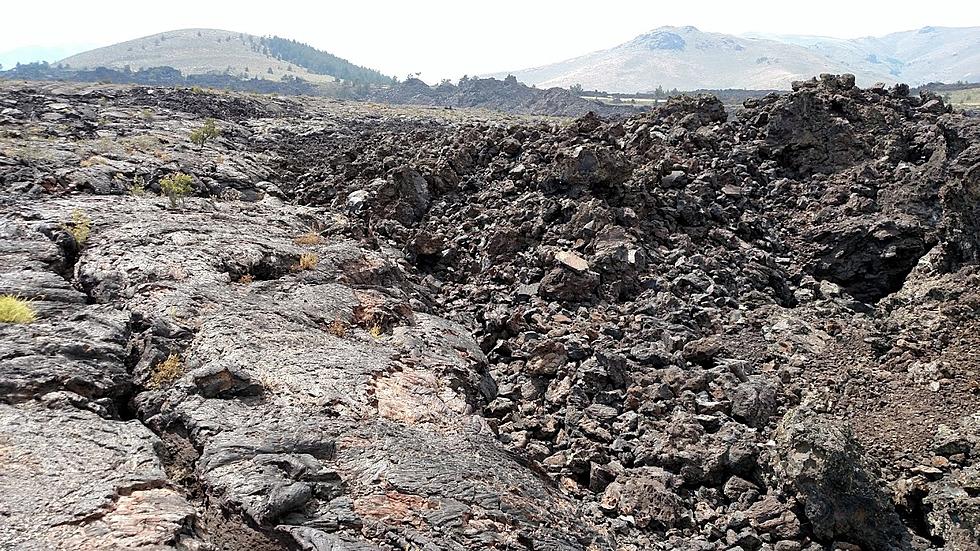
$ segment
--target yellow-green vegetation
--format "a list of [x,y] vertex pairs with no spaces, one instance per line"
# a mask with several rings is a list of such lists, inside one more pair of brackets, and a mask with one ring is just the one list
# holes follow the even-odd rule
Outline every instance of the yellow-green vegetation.
[[296,264],[292,266],[292,271],[299,271],[314,270],[317,266],[319,261],[318,257],[315,253],[307,252],[301,254]]
[[957,107],[966,107],[971,108],[980,107],[980,87],[944,92],[940,93],[946,102]]
[[184,372],[184,365],[179,355],[175,354],[170,354],[167,359],[157,364],[152,373],[147,386],[152,389],[159,389],[174,382],[182,376]]
[[191,132],[190,139],[195,145],[203,146],[206,142],[219,136],[220,133],[213,118],[207,118],[202,127]]
[[144,178],[140,176],[134,176],[133,181],[129,188],[129,194],[135,197],[143,197],[146,193],[146,183]]
[[29,300],[11,295],[0,295],[0,323],[19,324],[26,324],[34,322],[37,318],[36,312],[31,306]]
[[383,330],[380,324],[375,324],[370,328],[369,332],[371,336],[375,339],[380,339],[383,335]]
[[161,179],[159,183],[162,191],[169,199],[171,207],[176,207],[192,190],[192,177],[181,172],[177,172]]
[[91,235],[92,222],[91,218],[82,210],[78,209],[74,209],[71,214],[70,221],[63,225],[64,229],[72,236],[79,247],[83,247]]

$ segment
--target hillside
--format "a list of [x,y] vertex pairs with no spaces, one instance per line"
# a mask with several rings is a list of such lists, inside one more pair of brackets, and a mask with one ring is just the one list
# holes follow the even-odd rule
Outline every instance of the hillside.
[[926,28],[874,38],[847,40],[819,37],[751,34],[742,37],[701,31],[693,27],[661,27],[618,46],[556,63],[512,72],[521,82],[542,86],[568,86],[579,84],[586,88],[629,93],[650,91],[660,86],[685,90],[704,88],[788,89],[793,81],[809,78],[821,73],[853,73],[859,85],[904,82],[915,85],[936,81],[976,80],[980,75],[980,28]]
[[373,70],[360,67],[304,44],[276,37],[268,38],[222,30],[208,29],[185,29],[161,33],[92,50],[65,58],[58,63],[75,69],[103,67],[121,69],[128,67],[134,71],[144,68],[167,66],[180,70],[184,75],[209,74],[226,74],[243,78],[255,78],[278,81],[286,77],[297,77],[313,83],[334,83],[337,79],[348,80],[356,79],[365,82],[388,83],[390,79]]

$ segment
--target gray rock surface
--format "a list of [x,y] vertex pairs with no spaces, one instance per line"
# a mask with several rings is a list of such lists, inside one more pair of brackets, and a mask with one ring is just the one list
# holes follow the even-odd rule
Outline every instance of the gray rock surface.
[[168,480],[158,453],[161,443],[151,431],[137,421],[114,421],[77,407],[86,403],[83,397],[62,391],[45,394],[42,400],[0,406],[0,514],[5,520],[0,526],[0,546],[9,549],[39,550],[58,549],[108,549],[161,548],[176,545],[191,549],[199,542],[192,531],[196,512],[183,493]]

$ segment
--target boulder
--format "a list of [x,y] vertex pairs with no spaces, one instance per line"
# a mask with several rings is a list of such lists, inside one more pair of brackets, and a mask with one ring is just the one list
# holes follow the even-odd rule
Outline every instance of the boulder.
[[776,479],[801,502],[804,514],[816,539],[827,542],[842,541],[853,543],[875,550],[897,550],[909,548],[909,536],[886,491],[886,487],[864,456],[864,451],[855,439],[847,423],[802,405],[787,412],[776,429],[775,437],[777,458],[773,466]]
[[418,171],[408,166],[402,166],[392,171],[377,191],[375,200],[381,217],[394,219],[406,226],[411,226],[420,221],[430,206],[431,198],[428,183]]
[[926,515],[932,536],[942,538],[948,551],[975,551],[980,548],[980,492],[980,466],[975,464],[967,468],[956,470],[939,480],[930,484],[928,488],[928,494],[922,501],[928,511]]

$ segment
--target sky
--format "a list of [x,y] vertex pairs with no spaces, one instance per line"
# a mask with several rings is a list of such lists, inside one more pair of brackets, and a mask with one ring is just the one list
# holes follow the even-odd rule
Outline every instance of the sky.
[[980,1],[950,0],[933,10],[918,0],[818,0],[801,9],[791,0],[694,0],[578,1],[492,0],[488,2],[347,0],[343,2],[278,0],[250,1],[169,0],[162,2],[103,0],[60,0],[34,1],[10,0],[1,4],[0,63],[9,68],[16,61],[29,62],[39,47],[47,49],[46,57],[72,53],[165,31],[186,28],[213,28],[296,39],[354,62],[399,77],[418,72],[429,82],[543,65],[614,46],[656,27],[692,25],[704,31],[738,34],[748,32],[819,35],[846,38],[883,34],[929,26],[980,26]]

